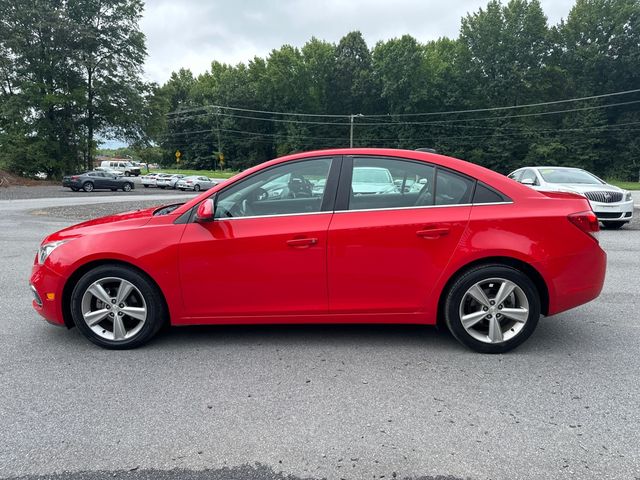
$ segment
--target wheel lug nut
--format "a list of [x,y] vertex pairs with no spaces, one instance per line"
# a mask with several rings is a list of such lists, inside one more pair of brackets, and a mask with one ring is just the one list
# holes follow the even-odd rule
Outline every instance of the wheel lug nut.
[[488,311],[488,307],[483,307],[483,311]]
[[489,313],[486,317],[487,319],[491,319],[492,317],[491,313],[490,315]]
[[114,300],[113,298],[111,301],[112,304],[115,304],[116,302],[115,298]]
[[114,317],[114,313],[112,311],[109,315],[109,316]]
[[490,305],[495,305],[495,301],[491,300],[490,303]]
[[123,312],[118,312],[118,315],[121,316],[123,315]]
[[124,308],[125,305],[122,303],[118,306],[121,308]]
[[106,307],[107,310],[110,310],[111,308],[111,306],[107,304]]
[[496,318],[500,318],[502,316],[499,312],[497,315],[496,313]]
[[503,306],[501,303],[498,307],[498,309],[502,309],[503,307]]

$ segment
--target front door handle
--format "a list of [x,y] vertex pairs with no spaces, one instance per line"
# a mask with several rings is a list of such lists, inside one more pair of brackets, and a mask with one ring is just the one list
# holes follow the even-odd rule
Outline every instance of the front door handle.
[[318,242],[318,238],[296,238],[287,241],[287,245],[293,247],[306,247],[314,245]]
[[449,228],[444,227],[440,228],[428,228],[416,231],[417,236],[427,239],[437,239],[447,235],[449,232]]

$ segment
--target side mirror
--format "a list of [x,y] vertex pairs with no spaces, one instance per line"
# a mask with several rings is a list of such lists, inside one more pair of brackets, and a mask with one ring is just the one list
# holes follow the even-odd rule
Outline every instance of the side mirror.
[[533,179],[527,178],[526,179],[522,179],[520,182],[521,184],[529,186],[533,186],[535,185],[535,181]]
[[213,221],[215,213],[215,208],[213,199],[209,198],[199,204],[196,213],[195,221],[198,223],[204,223]]

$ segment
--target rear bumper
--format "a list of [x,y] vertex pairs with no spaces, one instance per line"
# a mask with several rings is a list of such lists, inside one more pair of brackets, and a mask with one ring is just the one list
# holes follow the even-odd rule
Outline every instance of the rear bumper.
[[548,315],[553,315],[570,309],[586,303],[598,297],[602,290],[605,281],[607,255],[601,247],[594,242],[594,247],[578,254],[553,259],[547,263],[546,269],[551,280],[548,284],[549,290],[549,307]]
[[32,269],[32,274],[30,280],[30,285],[34,298],[32,302],[33,307],[44,319],[53,324],[63,326],[65,325],[62,309],[62,295],[64,284],[64,278],[51,270],[45,265],[40,265],[36,263]]

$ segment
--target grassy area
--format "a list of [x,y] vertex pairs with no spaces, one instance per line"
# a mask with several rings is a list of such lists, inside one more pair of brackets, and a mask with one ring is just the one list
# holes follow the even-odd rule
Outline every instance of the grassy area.
[[607,180],[607,182],[611,184],[627,190],[640,190],[640,182],[621,181],[617,180]]
[[[165,168],[161,168],[156,170],[152,170],[151,173],[155,172],[168,173],[182,174],[187,175],[200,175],[209,177],[214,178],[229,178],[234,176],[240,172],[231,170],[197,170],[179,169]],[[146,169],[142,168],[142,174],[146,174]]]

